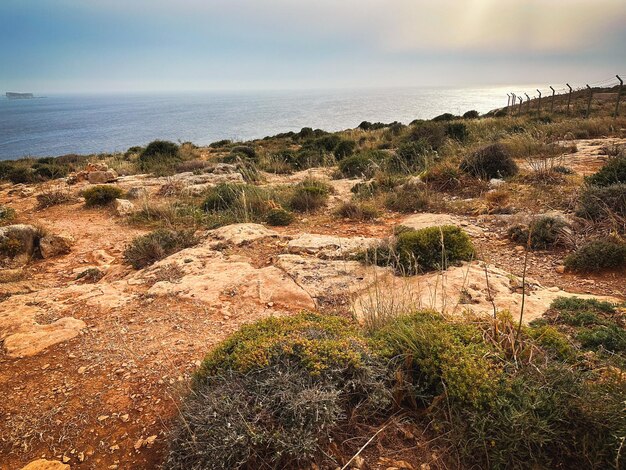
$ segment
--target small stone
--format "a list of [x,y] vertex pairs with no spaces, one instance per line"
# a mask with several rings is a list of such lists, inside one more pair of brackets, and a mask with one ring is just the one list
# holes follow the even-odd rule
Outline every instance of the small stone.
[[99,415],[101,416],[97,416],[99,417],[97,418],[99,422],[102,422],[108,419],[109,417],[109,415]]
[[86,372],[87,368],[88,367],[83,366],[78,369],[78,374],[84,374]]
[[556,272],[560,274],[563,274],[565,271],[565,266],[557,266],[555,269]]

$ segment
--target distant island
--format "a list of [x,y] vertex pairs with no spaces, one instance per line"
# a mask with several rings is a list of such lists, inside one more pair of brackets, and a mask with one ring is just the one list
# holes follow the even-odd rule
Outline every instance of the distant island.
[[6,92],[6,97],[9,99],[33,99],[34,97],[33,93],[22,93],[10,92]]

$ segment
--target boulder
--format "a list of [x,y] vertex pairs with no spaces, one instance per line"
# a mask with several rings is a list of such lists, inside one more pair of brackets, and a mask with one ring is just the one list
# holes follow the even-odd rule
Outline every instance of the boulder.
[[21,469],[23,470],[70,470],[70,465],[64,464],[59,461],[52,461],[44,459],[39,459],[30,463]]
[[118,216],[125,216],[130,214],[135,211],[135,207],[133,203],[126,199],[116,199],[114,205],[115,211]]
[[213,238],[226,243],[239,246],[258,240],[266,238],[273,238],[281,236],[276,232],[267,228],[262,225],[253,223],[239,223],[225,226],[209,231],[209,235]]
[[65,235],[46,235],[40,239],[39,244],[41,254],[43,258],[49,258],[61,255],[68,254],[71,250],[74,240],[72,237]]
[[345,258],[346,256],[379,244],[380,240],[374,238],[356,237],[349,238],[332,236],[328,235],[312,234],[305,233],[292,240],[288,244],[288,252],[297,254],[301,253],[314,254],[322,258],[333,259]]
[[425,213],[419,213],[410,216],[401,221],[400,225],[408,227],[417,230],[429,227],[451,225],[459,227],[465,231],[471,236],[478,236],[483,235],[483,229],[480,228],[464,218],[458,216],[447,214]]
[[37,245],[40,235],[40,230],[31,225],[21,224],[16,224],[3,227],[0,227],[0,247],[4,247],[8,251],[17,255],[23,254],[28,256],[32,255]]
[[108,183],[113,182],[117,179],[117,173],[113,170],[109,169],[102,171],[103,170],[94,171],[87,173],[87,178],[90,184],[104,184]]
[[127,195],[128,199],[143,199],[147,198],[149,194],[146,188],[142,186],[135,186],[131,188],[127,191]]

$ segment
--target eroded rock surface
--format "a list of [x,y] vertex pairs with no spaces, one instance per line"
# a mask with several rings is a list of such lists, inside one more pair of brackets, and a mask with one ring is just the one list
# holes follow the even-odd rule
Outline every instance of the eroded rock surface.
[[238,246],[265,238],[276,238],[280,236],[276,231],[271,230],[260,224],[248,223],[242,223],[224,226],[214,230],[209,231],[209,235],[215,239],[225,243]]
[[335,259],[342,258],[380,243],[379,239],[360,237],[339,237],[327,235],[313,234],[306,233],[299,236],[289,241],[288,246],[289,252],[297,254],[301,253],[314,254],[322,258]]
[[43,459],[39,459],[30,463],[21,469],[23,470],[70,470],[70,465],[64,464],[59,461],[54,461]]

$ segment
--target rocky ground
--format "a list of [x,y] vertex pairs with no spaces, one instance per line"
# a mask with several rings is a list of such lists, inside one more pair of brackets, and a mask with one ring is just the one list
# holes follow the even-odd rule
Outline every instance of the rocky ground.
[[[39,458],[60,462],[74,469],[156,468],[163,457],[169,424],[177,411],[177,400],[186,391],[191,375],[208,350],[243,324],[272,315],[286,315],[306,309],[338,312],[360,318],[374,311],[391,313],[409,308],[433,308],[461,316],[468,310],[490,314],[496,309],[519,315],[525,292],[525,322],[541,315],[555,297],[574,294],[626,298],[623,272],[585,277],[562,273],[562,252],[529,252],[526,289],[521,289],[525,252],[505,237],[512,218],[507,215],[463,215],[424,213],[402,216],[390,212],[371,222],[353,222],[331,215],[332,207],[350,197],[355,180],[330,180],[330,170],[320,169],[287,176],[267,175],[266,184],[295,183],[310,174],[328,179],[336,190],[327,211],[302,218],[289,227],[272,229],[256,224],[236,224],[201,233],[201,242],[137,272],[123,262],[123,249],[133,238],[147,231],[130,225],[123,214],[134,209],[120,205],[116,209],[87,209],[80,200],[38,211],[35,196],[43,188],[6,186],[0,190],[0,202],[17,210],[17,223],[42,226],[60,248],[51,251],[49,257],[32,260],[22,267],[4,268],[0,285],[0,396],[0,469],[13,470]],[[448,224],[464,227],[478,248],[478,260],[443,272],[405,278],[394,275],[388,268],[367,267],[349,256],[391,235],[396,224],[417,228]],[[69,188],[74,194],[91,183],[112,180],[126,190],[139,187],[144,197],[155,197],[166,185],[181,185],[193,195],[218,181],[240,180],[225,167],[207,175],[183,174],[173,178],[94,176]],[[578,141],[578,152],[563,157],[575,171],[588,174],[603,164],[603,149],[613,141]],[[375,468],[414,468],[409,461],[404,466],[379,456]],[[104,276],[96,281],[76,276],[96,267]]]

